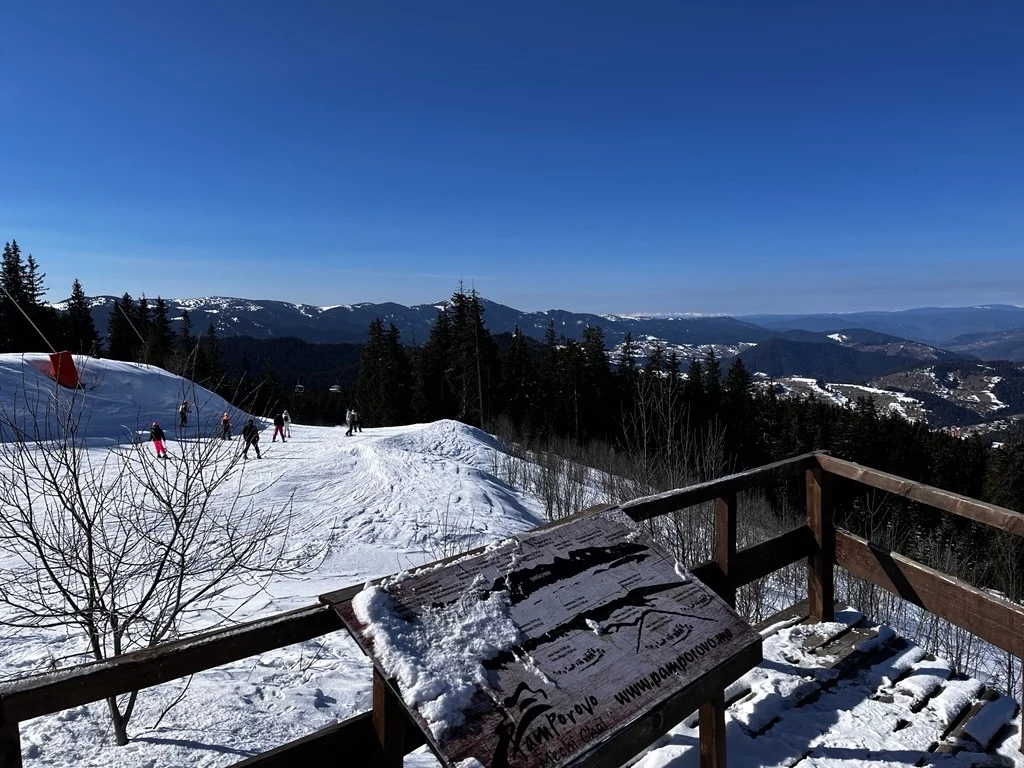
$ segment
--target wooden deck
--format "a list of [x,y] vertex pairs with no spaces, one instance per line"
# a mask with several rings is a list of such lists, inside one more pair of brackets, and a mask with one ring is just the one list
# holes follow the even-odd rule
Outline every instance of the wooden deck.
[[[731,766],[798,766],[802,768],[849,768],[853,766],[1024,766],[1019,749],[1018,702],[984,686],[981,682],[954,674],[947,663],[933,657],[884,626],[871,625],[860,613],[837,604],[835,623],[811,624],[806,602],[770,618],[758,627],[764,638],[764,661],[727,690],[727,731]],[[659,741],[657,746],[633,764],[638,767],[696,765],[697,718],[695,713]]]

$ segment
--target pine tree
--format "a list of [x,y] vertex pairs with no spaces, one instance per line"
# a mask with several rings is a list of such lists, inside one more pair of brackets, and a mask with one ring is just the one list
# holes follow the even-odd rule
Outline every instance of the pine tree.
[[142,345],[130,318],[136,313],[135,300],[126,292],[119,300],[115,300],[108,322],[107,343],[109,357],[115,360],[138,362],[137,355]]
[[448,380],[449,360],[452,343],[452,329],[451,320],[447,309],[440,309],[426,343],[418,355],[414,401],[414,411],[417,418],[423,421],[433,421],[445,418],[455,418],[457,414],[457,402]]
[[25,269],[17,242],[13,240],[4,245],[2,260],[0,264],[0,285],[2,289],[0,297],[0,351],[9,352],[23,352],[31,350],[30,326],[22,313],[28,303],[28,294],[24,283]]
[[704,386],[704,374],[702,366],[698,358],[694,356],[691,358],[682,392],[683,400],[689,412],[689,420],[692,428],[703,428],[707,418],[706,397]]
[[611,405],[614,399],[614,384],[604,332],[600,327],[589,326],[584,329],[582,347],[585,360],[585,392],[583,404],[585,433],[588,438],[601,437],[612,436],[614,420],[609,417],[612,410]]
[[483,321],[484,306],[475,290],[467,294],[461,287],[451,299],[451,325],[452,335],[448,358],[449,366],[447,373],[448,382],[456,396],[458,404],[458,419],[469,424],[485,427],[488,413],[488,403],[485,397],[485,391],[490,391],[500,385],[496,346]]
[[174,351],[176,336],[170,322],[167,305],[163,298],[158,296],[153,308],[148,326],[147,341],[149,363],[159,367],[167,368]]
[[722,380],[721,365],[713,347],[709,346],[706,352],[703,367],[703,384],[705,399],[705,404],[708,411],[707,417],[711,418],[718,413],[721,406],[722,396]]
[[511,340],[502,359],[503,383],[502,398],[505,410],[516,429],[526,429],[533,426],[532,422],[536,412],[536,362],[528,341],[517,324],[513,330]]
[[723,392],[723,412],[727,426],[725,437],[727,453],[735,460],[738,468],[748,468],[754,466],[758,458],[756,448],[761,425],[754,407],[754,389],[753,378],[741,359],[737,356],[726,373]]
[[97,356],[102,353],[100,338],[96,328],[90,307],[80,281],[76,277],[74,281],[64,317],[64,336],[68,347],[72,352]]
[[183,309],[180,321],[180,328],[169,368],[174,373],[191,378],[194,374],[198,356],[197,341],[193,334],[193,330],[191,316],[187,309]]
[[193,380],[214,391],[218,391],[223,387],[224,373],[220,357],[220,347],[214,323],[211,320],[206,331],[199,340],[196,357],[195,374]]
[[369,325],[367,341],[361,359],[356,390],[357,406],[361,423],[383,426],[392,426],[407,423],[411,413],[412,376],[408,358],[400,342],[400,333],[393,323],[385,330],[383,320],[377,318]]

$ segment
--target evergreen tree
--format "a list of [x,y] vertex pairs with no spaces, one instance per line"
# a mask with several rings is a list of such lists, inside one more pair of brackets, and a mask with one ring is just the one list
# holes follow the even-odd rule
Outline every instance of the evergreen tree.
[[416,417],[423,421],[432,421],[444,418],[455,418],[457,414],[457,402],[448,380],[449,359],[452,342],[452,329],[450,317],[446,309],[440,309],[426,343],[420,351],[417,370],[414,401]]
[[115,300],[108,322],[107,340],[108,354],[111,359],[132,362],[137,362],[137,354],[142,345],[131,320],[136,311],[134,299],[126,292],[119,300]]
[[[193,334],[191,316],[187,309],[183,309],[180,324],[180,329],[177,335],[177,340],[170,370],[175,373],[188,377],[193,377],[198,360],[197,340]],[[261,368],[261,383],[263,383],[262,374],[262,365]],[[269,389],[269,384],[263,389]],[[260,404],[265,402],[262,398]]]
[[560,387],[558,342],[553,321],[549,321],[539,353],[537,372],[537,382],[539,390],[540,400],[536,409],[533,428],[543,434],[559,430],[557,425],[566,423],[562,415],[564,411],[563,393]]
[[704,371],[698,358],[694,355],[690,361],[682,393],[683,400],[688,410],[690,423],[693,428],[702,428],[708,418],[708,411],[706,403],[706,395],[704,387]]
[[515,429],[526,429],[531,427],[537,409],[536,396],[536,363],[530,345],[517,324],[502,360],[503,383],[502,396],[503,406]]
[[29,296],[24,282],[25,268],[17,242],[13,240],[5,244],[0,264],[0,285],[2,289],[0,297],[0,351],[9,352],[23,352],[31,350],[31,327],[22,313],[28,305]]
[[753,378],[741,359],[736,357],[726,373],[723,391],[723,413],[727,426],[725,437],[727,454],[734,459],[738,468],[749,468],[756,465],[757,460],[763,456],[757,451],[758,438],[764,426],[759,421],[754,405],[754,389]]
[[151,310],[147,297],[143,294],[133,307],[133,311],[128,314],[135,332],[137,343],[136,360],[152,365],[151,354],[149,347],[149,330],[151,319]]
[[93,317],[80,281],[76,277],[74,281],[64,317],[64,330],[63,334],[68,348],[75,353],[97,356],[102,353],[100,338],[96,328]]
[[176,341],[176,336],[170,322],[167,305],[163,298],[158,295],[152,311],[148,329],[147,338],[148,355],[150,364],[160,367],[167,368],[172,358]]
[[713,347],[709,346],[706,352],[703,365],[703,384],[705,400],[705,405],[708,411],[707,418],[713,418],[719,411],[722,399],[722,376],[720,363]]
[[584,330],[582,347],[585,361],[585,385],[583,406],[585,433],[588,438],[601,437],[611,437],[614,421],[610,418],[614,396],[614,382],[603,330],[599,327],[589,326]]
[[475,290],[467,294],[460,288],[451,299],[451,316],[452,334],[447,379],[458,401],[458,419],[469,424],[485,427],[488,413],[488,403],[484,395],[500,384],[496,348],[493,339],[483,323],[483,304]]
[[377,318],[369,325],[367,341],[361,360],[356,390],[357,406],[361,423],[383,426],[392,426],[408,423],[411,413],[412,374],[407,355],[400,342],[400,333],[393,323],[385,330],[383,320]]
[[220,348],[214,324],[211,320],[206,331],[199,340],[197,352],[194,380],[211,390],[221,391],[224,384],[224,377],[223,368],[220,357]]

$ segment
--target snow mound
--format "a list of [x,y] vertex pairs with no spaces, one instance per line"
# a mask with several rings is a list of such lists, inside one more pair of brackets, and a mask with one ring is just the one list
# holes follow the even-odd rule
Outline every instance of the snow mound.
[[189,421],[183,436],[207,436],[214,434],[225,411],[229,412],[236,434],[248,415],[212,392],[184,378],[153,366],[75,356],[82,388],[74,390],[60,387],[48,376],[49,356],[44,353],[0,354],[0,440],[9,441],[11,422],[28,435],[55,436],[58,423],[64,423],[69,409],[76,414],[79,425],[77,437],[93,444],[129,442],[141,431],[147,431],[154,420],[159,422],[170,435],[177,431],[179,406],[186,398],[190,403]]

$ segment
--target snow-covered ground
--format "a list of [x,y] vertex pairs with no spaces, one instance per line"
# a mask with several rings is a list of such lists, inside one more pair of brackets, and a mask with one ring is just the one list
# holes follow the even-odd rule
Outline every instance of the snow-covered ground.
[[[287,443],[263,441],[264,459],[246,461],[241,480],[242,490],[266,486],[258,501],[270,505],[294,499],[296,528],[311,550],[327,549],[315,573],[277,578],[254,594],[225,593],[190,617],[190,630],[204,629],[217,609],[236,608],[240,598],[250,598],[234,618],[247,620],[313,604],[322,593],[406,569],[473,546],[491,543],[542,523],[544,507],[540,498],[509,487],[492,474],[503,446],[486,434],[451,420],[397,428],[367,428],[347,438],[342,429],[295,426]],[[315,640],[280,649],[143,692],[129,728],[132,744],[115,748],[104,704],[93,704],[21,724],[22,748],[28,766],[222,766],[267,750],[370,708],[371,666],[346,633],[339,631]],[[92,360],[84,366],[85,388],[73,394],[57,388],[36,370],[39,357],[0,356],[0,402],[10,410],[20,403],[49,403],[60,407],[70,396],[81,410],[88,451],[100,458],[131,439],[131,431],[155,418],[170,424],[184,391],[199,405],[201,430],[210,429],[226,408],[222,400],[156,368]],[[8,679],[80,661],[86,643],[68,629],[4,630],[0,644],[0,673]],[[799,663],[797,650],[766,644],[766,662],[747,677],[757,699],[779,696],[824,674]],[[770,752],[753,751],[740,728],[747,709],[732,709],[729,736],[745,765],[790,765],[799,755],[780,729]],[[695,764],[696,748],[684,726],[643,760],[644,768],[667,768]],[[866,759],[862,734],[870,709],[845,716],[834,726],[851,747],[849,765],[891,765]],[[413,768],[436,767],[436,759],[423,748],[405,760]],[[226,453],[240,450],[237,439],[221,446]],[[171,455],[181,447],[169,430]],[[164,713],[179,695],[181,703]]]

